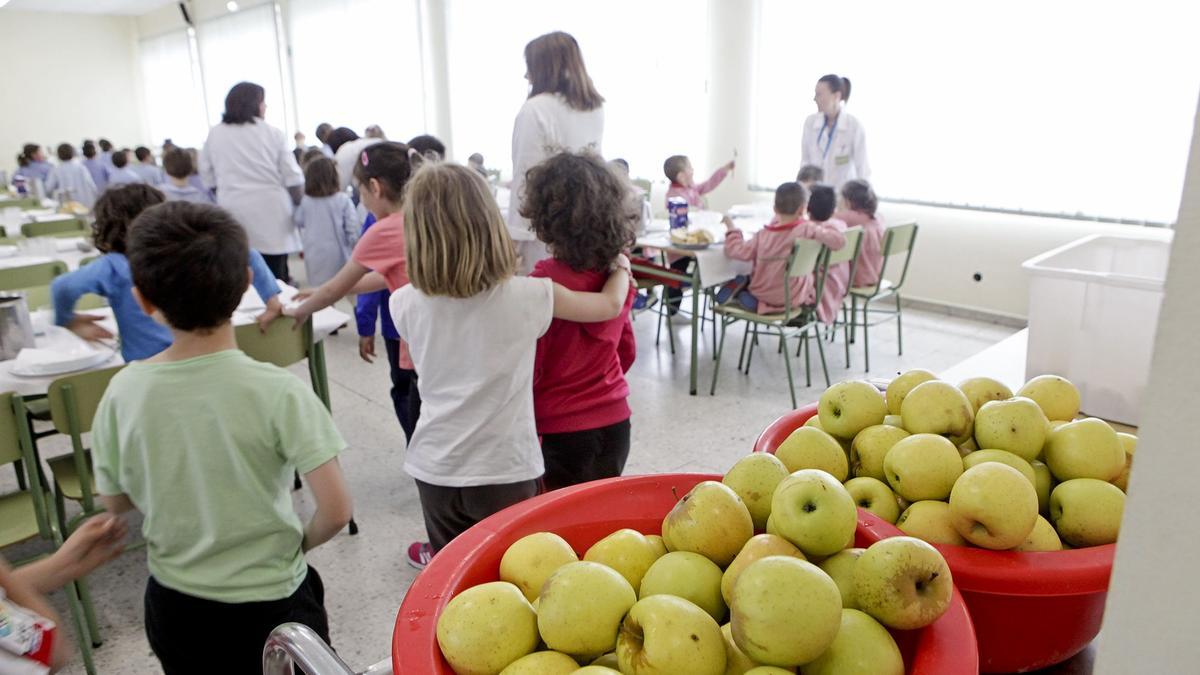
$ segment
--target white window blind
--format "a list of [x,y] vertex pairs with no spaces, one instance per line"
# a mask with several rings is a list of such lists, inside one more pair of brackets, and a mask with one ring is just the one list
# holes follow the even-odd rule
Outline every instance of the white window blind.
[[198,37],[200,57],[204,76],[206,98],[210,126],[219,123],[224,109],[224,100],[230,88],[239,82],[248,81],[264,86],[267,108],[265,121],[278,128],[287,129],[284,88],[273,5],[265,4],[231,13],[199,24]]
[[153,143],[159,143],[168,138],[180,146],[198,146],[203,143],[207,130],[205,117],[203,91],[197,66],[194,60],[187,30],[181,30],[158,36],[140,40],[139,53],[147,121]]
[[864,124],[874,186],[882,196],[944,203],[1171,223],[1176,217],[1200,84],[1200,45],[1193,36],[1200,21],[1200,5],[1157,0],[1139,3],[1015,0],[1005,3],[967,3],[933,0],[905,3],[852,0],[836,3],[798,3],[791,0],[762,0],[755,84],[755,183],[771,186],[794,177],[800,165],[800,134],[804,118],[816,111],[812,90],[819,76],[833,72],[852,79],[852,96],[846,109]]

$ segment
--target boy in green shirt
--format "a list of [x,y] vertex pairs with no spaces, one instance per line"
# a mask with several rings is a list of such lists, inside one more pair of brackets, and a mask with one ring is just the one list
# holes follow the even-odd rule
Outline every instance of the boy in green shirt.
[[[346,446],[325,407],[306,384],[283,369],[251,359],[237,348],[231,317],[250,281],[246,232],[227,212],[215,206],[171,201],[146,210],[131,225],[127,246],[135,298],[144,311],[170,327],[175,342],[151,359],[131,363],[113,378],[97,410],[92,433],[97,488],[108,511],[118,514],[135,508],[143,514],[150,575],[145,595],[145,626],[149,643],[167,673],[258,672],[264,642],[273,628],[287,621],[303,622],[329,641],[321,578],[304,560],[304,552],[332,538],[351,518],[351,502],[336,456]],[[293,470],[304,474],[318,504],[314,517],[303,527],[293,508],[290,493]]]

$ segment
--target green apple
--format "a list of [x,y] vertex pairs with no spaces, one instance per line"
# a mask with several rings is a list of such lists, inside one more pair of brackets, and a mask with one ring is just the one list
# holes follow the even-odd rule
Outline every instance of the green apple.
[[990,462],[998,462],[1012,467],[1017,470],[1030,481],[1031,485],[1037,486],[1037,479],[1036,474],[1030,462],[1010,452],[993,449],[986,449],[973,452],[963,458],[964,471],[983,463]]
[[804,469],[818,469],[828,472],[840,481],[844,481],[848,473],[848,463],[846,454],[838,441],[825,431],[811,427],[801,427],[793,432],[776,450],[775,455],[786,467],[789,474]]
[[791,472],[780,458],[769,453],[753,453],[740,459],[723,477],[722,482],[733,490],[743,501],[751,515],[755,530],[763,529],[770,514],[771,499],[778,484]]
[[832,435],[849,441],[860,431],[869,426],[880,424],[888,413],[887,405],[882,394],[875,385],[861,380],[838,382],[828,388],[820,397],[818,404],[818,412],[822,429]]
[[860,609],[887,626],[904,630],[921,628],[935,622],[949,607],[953,592],[953,582],[949,567],[940,553],[928,543],[912,537],[892,537],[875,543],[859,558],[854,568],[855,596]]
[[884,425],[874,425],[859,432],[852,441],[850,457],[851,475],[858,477],[868,477],[884,480],[883,461],[888,451],[900,440],[908,437],[909,433],[900,427]]
[[574,671],[572,675],[623,675],[620,671],[612,668],[596,665],[589,665]]
[[543,651],[529,654],[515,661],[501,671],[499,675],[569,675],[576,672],[579,666],[574,659],[562,653],[553,651]]
[[1064,425],[1069,423],[1074,420],[1051,420],[1049,424],[1049,431],[1051,432]]
[[808,427],[812,427],[824,430],[820,423],[820,419],[818,414],[814,414],[806,420],[802,426]]
[[645,535],[647,540],[655,550],[656,554],[656,558],[664,555],[669,552],[663,539],[660,535]]
[[925,382],[938,379],[934,373],[923,369],[913,369],[899,375],[890,382],[886,390],[886,398],[887,412],[891,415],[900,415],[902,402],[909,392],[918,385]]
[[1030,399],[1021,396],[1001,401],[990,401],[979,408],[975,418],[974,436],[979,448],[1005,450],[1027,461],[1035,459],[1041,454],[1049,428],[1049,422],[1038,405]]
[[932,433],[919,433],[900,440],[890,449],[884,459],[884,472],[888,483],[895,493],[910,501],[946,499],[956,481],[963,471],[963,460],[954,444],[943,437]]
[[830,556],[819,563],[818,567],[827,574],[834,581],[838,588],[841,596],[843,608],[858,608],[854,592],[854,580],[853,573],[856,562],[866,550],[865,548],[847,548]]
[[777,487],[772,504],[772,516],[779,534],[798,548],[807,556],[826,556],[842,549],[853,535],[857,525],[857,514],[855,502],[843,485],[827,472],[813,469],[794,472]]
[[949,502],[953,525],[960,535],[977,546],[994,550],[1006,550],[1020,545],[1030,535],[1039,514],[1036,491],[1031,481],[1011,466],[997,462],[985,462],[965,471],[953,487]]
[[1055,375],[1048,374],[1035,377],[1024,384],[1017,392],[1017,396],[1030,398],[1040,406],[1048,419],[1069,421],[1074,419],[1079,413],[1081,401],[1078,389],[1068,379]]
[[800,667],[800,675],[904,675],[905,667],[901,653],[894,639],[883,626],[864,612],[851,608],[843,609],[839,632],[828,650],[815,660]]
[[1125,499],[1125,494],[1114,485],[1097,479],[1081,478],[1066,481],[1055,487],[1050,500],[1050,519],[1062,540],[1074,547],[1097,546],[1116,542],[1121,524]]
[[642,533],[626,528],[612,533],[593,545],[584,555],[584,560],[607,565],[621,574],[635,589],[639,587],[643,576],[653,563],[660,557],[656,548]]
[[954,527],[949,504],[941,501],[928,500],[915,502],[902,512],[896,523],[897,527],[904,533],[935,544],[966,546],[968,542],[962,537]]
[[1062,542],[1054,528],[1045,518],[1039,515],[1032,531],[1025,541],[1013,550],[1021,552],[1046,552],[1063,550]]
[[960,455],[965,458],[969,454],[980,449],[974,438],[970,438],[965,442],[958,446]]
[[898,414],[890,414],[885,417],[883,423],[885,425],[903,429],[903,424],[902,417]]
[[725,642],[726,654],[726,667],[724,675],[742,675],[759,665],[738,648],[733,639],[730,624],[726,623],[721,628],[722,636]]
[[621,672],[627,675],[669,675],[677,673],[689,673],[697,675],[723,675],[726,669],[726,650],[719,624],[705,611],[684,599],[669,595],[655,595],[640,600],[634,605],[622,623],[616,650]]
[[[535,650],[538,645],[538,616],[520,589],[508,582],[499,581],[476,585],[461,592],[448,603],[437,620],[436,636],[443,655],[457,673],[498,673],[510,664]],[[496,630],[496,626],[503,626],[505,630]]]
[[726,603],[722,596],[722,569],[709,559],[696,553],[676,551],[659,558],[646,573],[642,580],[638,595],[641,599],[660,594],[676,596],[685,599],[706,611],[717,621],[723,620],[726,612]]
[[764,531],[768,534],[772,534],[778,536],[782,538],[782,535],[776,526],[775,519],[773,515],[769,517]]
[[1039,509],[1039,513],[1044,514],[1049,514],[1049,499],[1052,488],[1054,484],[1052,475],[1048,467],[1042,462],[1037,459],[1030,463],[1035,475],[1035,487],[1038,497]]
[[1063,481],[1079,478],[1093,478],[1108,482],[1119,477],[1125,467],[1126,455],[1120,440],[1111,426],[1099,419],[1089,418],[1062,425],[1049,434],[1044,454],[1046,464],[1056,479]]
[[721,567],[728,565],[754,533],[753,521],[749,511],[738,495],[726,485],[715,481],[703,481],[692,488],[672,509],[664,519],[662,527],[662,536],[669,551],[687,551],[702,554]]
[[727,605],[731,601],[733,588],[738,577],[745,568],[754,562],[762,558],[773,555],[782,555],[795,557],[802,560],[806,559],[803,553],[788,541],[779,536],[772,534],[760,534],[750,539],[737,556],[724,572],[721,581],[720,589],[722,597]]
[[500,579],[515,584],[531,602],[537,598],[546,579],[562,565],[579,560],[577,554],[563,538],[556,534],[548,532],[538,532],[521,538],[509,546],[502,557],[499,571]]
[[615,670],[619,670],[619,661],[615,652],[610,652],[592,661],[589,665],[606,667]]
[[745,672],[745,675],[789,675],[795,672],[794,669],[789,669],[772,666],[759,666]]
[[894,493],[887,484],[877,479],[869,477],[857,477],[846,482],[845,486],[858,507],[867,510],[890,523],[894,523],[900,514],[900,508]]
[[731,609],[731,628],[735,643],[751,659],[761,664],[785,667],[797,666],[815,659],[830,646],[839,629],[842,603],[838,588],[831,578],[811,563],[787,556],[772,556],[756,561],[743,571],[734,588]]
[[1134,454],[1136,449],[1137,441],[1137,436],[1128,433],[1118,432],[1117,435],[1123,447],[1126,457],[1125,467],[1120,475],[1111,481],[1116,486],[1124,492],[1128,491],[1128,482]]
[[[608,566],[586,561],[565,564],[554,572],[546,582],[542,590],[537,615],[537,626],[547,648],[579,658],[592,658],[615,649],[618,630],[625,615],[637,600],[636,593],[625,578]],[[507,625],[497,621],[490,629]],[[496,631],[502,637],[507,631]]]
[[922,383],[912,389],[905,398],[901,408],[901,412],[904,428],[911,434],[927,433],[941,435],[951,440],[956,448],[971,437],[973,429],[974,410],[971,403],[959,389],[948,383],[936,380]]
[[1011,398],[1014,394],[1006,385],[994,379],[985,377],[973,377],[960,382],[958,387],[972,404],[973,410],[977,413],[983,405],[990,401],[997,401]]

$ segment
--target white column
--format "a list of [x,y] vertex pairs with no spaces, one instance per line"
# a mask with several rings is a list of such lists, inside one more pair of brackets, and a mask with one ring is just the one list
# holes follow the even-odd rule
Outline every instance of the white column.
[[454,153],[450,119],[448,59],[446,34],[447,30],[445,0],[418,0],[421,42],[423,94],[426,128],[424,132],[436,136],[447,147],[447,156],[465,163],[466,157],[456,157]]
[[[708,4],[709,19],[708,56],[708,105],[709,125],[706,167],[716,167],[732,158],[736,148],[739,169],[708,197],[711,209],[723,210],[733,204],[752,200],[748,187],[749,169],[753,160],[751,129],[753,88],[753,70],[756,53],[756,37],[758,25],[758,2],[731,2],[727,0],[710,0]],[[711,169],[698,167],[698,174]]]

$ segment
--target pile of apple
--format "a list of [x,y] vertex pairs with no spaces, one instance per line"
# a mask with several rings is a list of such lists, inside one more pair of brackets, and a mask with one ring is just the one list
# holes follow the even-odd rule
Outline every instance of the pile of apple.
[[908,534],[933,543],[1021,551],[1052,551],[1114,543],[1117,539],[1136,439],[1095,418],[1075,420],[1080,408],[1080,393],[1066,378],[1046,374],[1028,381],[1015,395],[1003,384],[988,378],[972,378],[955,386],[924,370],[911,370],[894,379],[883,393],[865,380],[834,384],[821,395],[817,415],[790,435],[776,450],[778,476],[809,467],[824,470],[844,481],[855,502]]
[[[811,468],[777,476],[778,459],[761,453],[741,459],[720,482],[702,481],[679,500],[663,521],[661,537],[627,529],[616,530],[585,551],[582,562],[564,538],[550,532],[533,533],[513,543],[502,556],[498,581],[474,586],[453,597],[437,620],[437,640],[445,658],[459,675],[536,675],[621,673],[627,675],[766,675],[797,672],[808,675],[903,675],[905,663],[888,628],[915,629],[931,624],[949,608],[954,586],[946,561],[934,547],[914,537],[887,538],[866,549],[852,547],[857,526],[857,506],[843,483],[825,471]],[[771,533],[755,535],[771,519]]]

